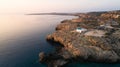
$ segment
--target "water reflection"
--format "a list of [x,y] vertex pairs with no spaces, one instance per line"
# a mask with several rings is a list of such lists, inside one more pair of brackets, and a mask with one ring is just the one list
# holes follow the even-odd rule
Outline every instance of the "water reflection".
[[51,33],[55,30],[54,29],[59,22],[66,18],[67,19],[73,18],[74,17],[62,16],[35,16],[19,15],[1,15],[0,18],[0,66],[5,67],[45,67],[45,66],[39,63],[38,60],[38,55],[40,51],[42,51],[49,52],[53,50],[52,46],[47,43],[45,39],[46,35]]

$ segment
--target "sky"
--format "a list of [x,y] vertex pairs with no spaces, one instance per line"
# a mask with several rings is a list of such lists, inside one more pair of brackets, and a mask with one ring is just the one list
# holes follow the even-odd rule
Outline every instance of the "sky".
[[120,0],[0,0],[0,13],[23,13],[38,12],[84,12],[95,11],[99,11],[114,10],[119,10],[120,8]]

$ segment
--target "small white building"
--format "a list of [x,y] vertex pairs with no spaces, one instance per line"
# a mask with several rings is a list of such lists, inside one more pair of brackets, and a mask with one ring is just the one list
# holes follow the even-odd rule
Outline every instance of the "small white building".
[[79,27],[75,30],[80,33],[87,31],[87,29]]

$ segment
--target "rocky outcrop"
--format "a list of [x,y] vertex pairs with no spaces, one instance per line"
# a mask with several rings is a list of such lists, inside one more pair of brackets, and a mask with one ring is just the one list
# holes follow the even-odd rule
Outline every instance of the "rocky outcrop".
[[[76,61],[81,62],[92,62],[109,63],[119,63],[120,61],[120,31],[119,27],[110,29],[101,29],[107,32],[105,33],[107,34],[103,34],[105,35],[101,37],[91,36],[83,35],[87,32],[80,33],[75,31],[77,27],[83,27],[88,29],[88,31],[96,29],[98,30],[98,28],[96,27],[100,26],[99,21],[94,20],[92,20],[97,22],[88,22],[90,21],[82,22],[72,22],[72,20],[66,20],[68,21],[64,21],[56,27],[56,31],[53,33],[47,36],[47,40],[50,42],[55,43],[53,42],[59,43],[61,48],[56,50],[55,52],[48,55],[44,55],[43,53],[40,53],[40,58],[41,63],[43,61],[49,65],[47,66],[53,67],[57,67],[62,66],[68,63]],[[101,17],[99,14],[98,18],[99,20],[99,15]],[[91,17],[87,18],[90,19],[90,18]],[[57,45],[56,47],[58,47]],[[79,21],[79,18],[78,19]]]

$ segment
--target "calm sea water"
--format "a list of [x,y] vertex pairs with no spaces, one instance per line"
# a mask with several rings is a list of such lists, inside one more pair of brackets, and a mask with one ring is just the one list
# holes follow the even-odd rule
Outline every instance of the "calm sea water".
[[[70,19],[74,17],[70,16],[37,16],[19,15],[0,15],[0,67],[46,67],[46,65],[38,62],[39,57],[38,56],[39,52],[43,51],[49,53],[47,52],[52,52],[54,49],[50,44],[46,42],[46,35],[51,33],[55,31],[54,30],[57,24],[61,23],[59,22],[65,19]],[[68,67],[101,67],[107,66],[112,67],[119,67],[120,65],[120,64],[105,64],[87,63],[75,63],[65,66]]]
[[46,35],[52,33],[54,30],[57,24],[61,23],[59,22],[65,19],[70,19],[74,17],[70,16],[72,17],[68,16],[36,16],[20,15],[0,15],[0,67],[46,67],[46,65],[40,64],[38,61],[39,58],[38,57],[39,52],[43,51],[46,52],[50,52],[54,49],[53,48],[50,44],[46,42]]

